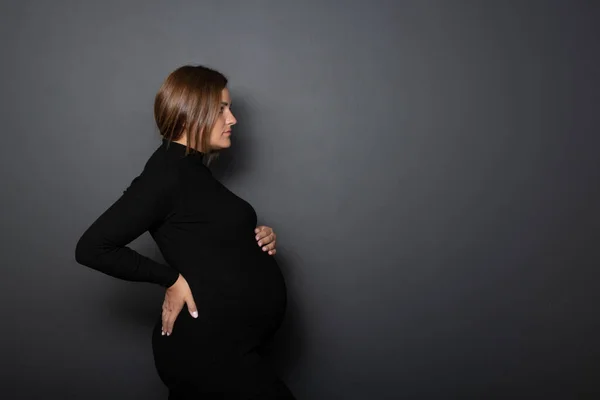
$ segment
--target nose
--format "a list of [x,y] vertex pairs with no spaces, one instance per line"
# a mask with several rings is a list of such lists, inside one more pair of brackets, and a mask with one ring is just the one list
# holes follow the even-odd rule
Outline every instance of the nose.
[[232,126],[236,124],[237,122],[237,120],[231,111],[230,110],[228,114],[227,124]]

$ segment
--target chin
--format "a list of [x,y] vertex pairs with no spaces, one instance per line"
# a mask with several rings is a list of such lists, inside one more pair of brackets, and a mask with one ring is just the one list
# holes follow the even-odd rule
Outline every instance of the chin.
[[219,141],[219,143],[213,145],[212,148],[215,150],[220,150],[228,148],[231,146],[231,140],[228,139],[226,140]]

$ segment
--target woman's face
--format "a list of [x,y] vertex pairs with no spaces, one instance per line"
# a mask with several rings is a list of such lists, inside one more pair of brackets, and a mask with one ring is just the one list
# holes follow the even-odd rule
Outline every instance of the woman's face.
[[222,92],[221,97],[221,109],[218,118],[210,135],[210,139],[209,144],[212,150],[218,150],[231,147],[231,138],[230,140],[232,126],[236,124],[237,121],[231,111],[231,100],[229,91],[226,87]]

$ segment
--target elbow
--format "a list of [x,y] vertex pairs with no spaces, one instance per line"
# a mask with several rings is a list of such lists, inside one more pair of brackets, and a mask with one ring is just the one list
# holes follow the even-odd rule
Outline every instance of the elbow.
[[80,264],[85,266],[89,266],[94,263],[94,259],[96,258],[96,253],[95,248],[98,248],[92,239],[85,233],[78,241],[75,248],[75,258],[76,262]]

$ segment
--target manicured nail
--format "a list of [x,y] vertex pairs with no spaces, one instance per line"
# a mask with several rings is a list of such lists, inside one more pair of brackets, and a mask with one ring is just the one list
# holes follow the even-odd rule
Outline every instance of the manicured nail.
[[170,332],[167,332],[167,336],[170,336]]
[[255,240],[258,240],[259,238],[258,234],[255,238]]
[[161,335],[164,336],[165,334],[165,333],[162,329],[161,331]]
[[262,242],[258,242],[258,245],[261,246],[262,244]]
[[266,245],[265,247],[262,248],[263,251],[266,251],[267,249]]
[[198,312],[197,311],[193,311],[195,312],[192,312],[192,316],[195,318],[199,317],[198,316]]

